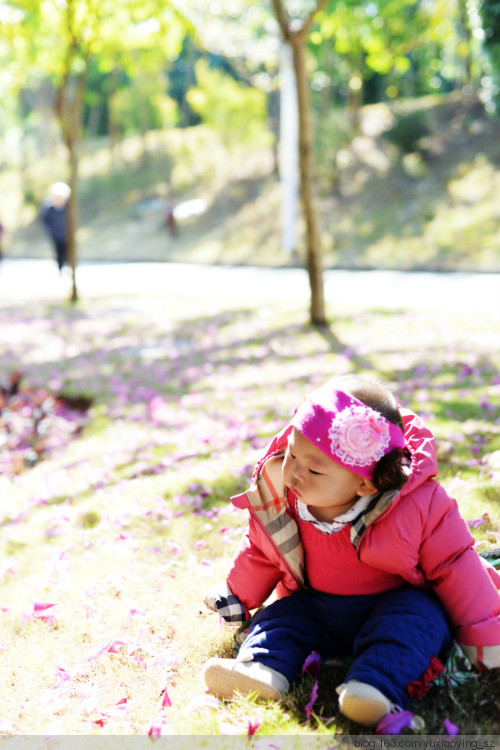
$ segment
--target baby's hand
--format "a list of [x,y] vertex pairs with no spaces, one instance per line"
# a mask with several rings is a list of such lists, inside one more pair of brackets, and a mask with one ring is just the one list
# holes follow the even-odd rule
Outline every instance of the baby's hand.
[[248,614],[244,606],[237,597],[235,597],[225,582],[207,592],[204,597],[204,604],[211,610],[217,613],[228,623],[234,625],[239,625],[246,621]]

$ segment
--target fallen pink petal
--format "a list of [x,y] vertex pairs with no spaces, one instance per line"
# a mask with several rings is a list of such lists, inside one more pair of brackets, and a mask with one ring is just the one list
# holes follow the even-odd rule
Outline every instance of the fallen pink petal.
[[115,640],[110,643],[107,648],[107,652],[117,654],[125,650],[127,646],[127,642],[120,640]]
[[467,521],[467,525],[471,528],[477,528],[481,526],[486,524],[487,522],[484,517],[481,517],[481,518],[470,520]]
[[164,707],[170,707],[172,706],[172,702],[168,694],[167,689],[166,687],[163,692],[163,698],[162,696],[161,706]]
[[460,731],[458,726],[453,723],[447,718],[444,721],[443,726],[445,731],[447,735],[451,736],[455,736],[459,734]]
[[413,719],[413,713],[409,711],[401,711],[396,713],[388,714],[382,718],[376,728],[375,733],[376,734],[399,735],[403,729],[410,727]]
[[149,737],[154,738],[156,738],[161,737],[162,733],[162,729],[163,723],[162,721],[158,721],[153,723],[152,723],[147,733]]
[[251,737],[256,733],[262,722],[259,718],[254,718],[256,719],[248,719],[248,724],[247,737]]
[[187,714],[194,710],[218,710],[221,705],[221,700],[209,693],[205,693],[193,697],[185,707],[183,711]]
[[309,700],[307,704],[304,709],[307,716],[310,717],[313,712],[313,708],[318,696],[318,681],[319,680],[315,679]]
[[52,603],[34,602],[33,605],[33,609],[35,613],[43,612],[57,605],[54,603]]
[[316,678],[319,676],[320,669],[321,665],[321,659],[320,654],[313,650],[306,658],[302,667],[301,673],[303,677],[307,673]]

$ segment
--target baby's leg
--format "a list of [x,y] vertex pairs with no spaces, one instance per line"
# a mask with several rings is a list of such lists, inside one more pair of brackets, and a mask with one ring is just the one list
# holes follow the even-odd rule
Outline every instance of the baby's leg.
[[264,698],[279,698],[299,675],[305,659],[319,644],[319,625],[314,613],[308,592],[299,591],[269,605],[254,621],[236,659],[210,659],[205,668],[205,681],[210,690],[220,697],[229,697],[236,691],[243,693],[255,692]]
[[280,672],[291,684],[299,677],[305,658],[314,650],[318,650],[321,639],[321,624],[314,607],[314,597],[307,591],[298,591],[269,605],[257,617],[252,625],[237,657],[242,660],[254,660]]
[[346,698],[346,685],[351,681],[356,681],[347,692],[353,692],[352,705],[357,705],[356,691],[364,693],[354,686],[359,683],[375,688],[394,704],[405,707],[409,701],[408,684],[420,679],[429,666],[432,657],[442,655],[450,640],[450,632],[443,608],[432,593],[407,586],[380,595],[380,599],[355,639],[353,651],[354,663],[347,675],[345,683],[339,690],[341,697],[341,710],[353,720],[363,723],[360,718],[350,714]]

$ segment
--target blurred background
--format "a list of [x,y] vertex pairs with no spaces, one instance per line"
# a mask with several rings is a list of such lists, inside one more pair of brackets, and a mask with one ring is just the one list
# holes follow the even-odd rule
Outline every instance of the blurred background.
[[[284,266],[304,263],[309,250],[304,247],[308,216],[296,209],[300,169],[293,153],[312,158],[311,170],[318,243],[325,267],[495,271],[500,270],[500,124],[498,116],[500,64],[500,9],[495,0],[362,0],[277,2],[240,0],[176,1],[0,0],[0,220],[3,226],[2,247],[5,258],[49,258],[54,254],[37,214],[53,183],[60,180],[71,186],[70,261],[167,261]],[[307,80],[307,97],[300,97],[301,69]],[[288,213],[283,211],[282,196],[288,196]]]

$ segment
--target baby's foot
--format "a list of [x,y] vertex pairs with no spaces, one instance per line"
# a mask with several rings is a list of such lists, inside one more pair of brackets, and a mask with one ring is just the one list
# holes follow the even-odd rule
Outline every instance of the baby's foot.
[[339,706],[341,711],[346,717],[359,724],[368,727],[376,727],[382,718],[391,712],[395,707],[387,697],[380,691],[371,685],[353,680],[352,680],[336,688],[339,695]]
[[256,661],[239,661],[235,659],[227,659],[213,657],[206,663],[204,671],[205,682],[211,693],[220,698],[231,698],[236,691],[245,694],[255,692],[258,698],[278,700],[289,689],[289,682],[281,673]]

